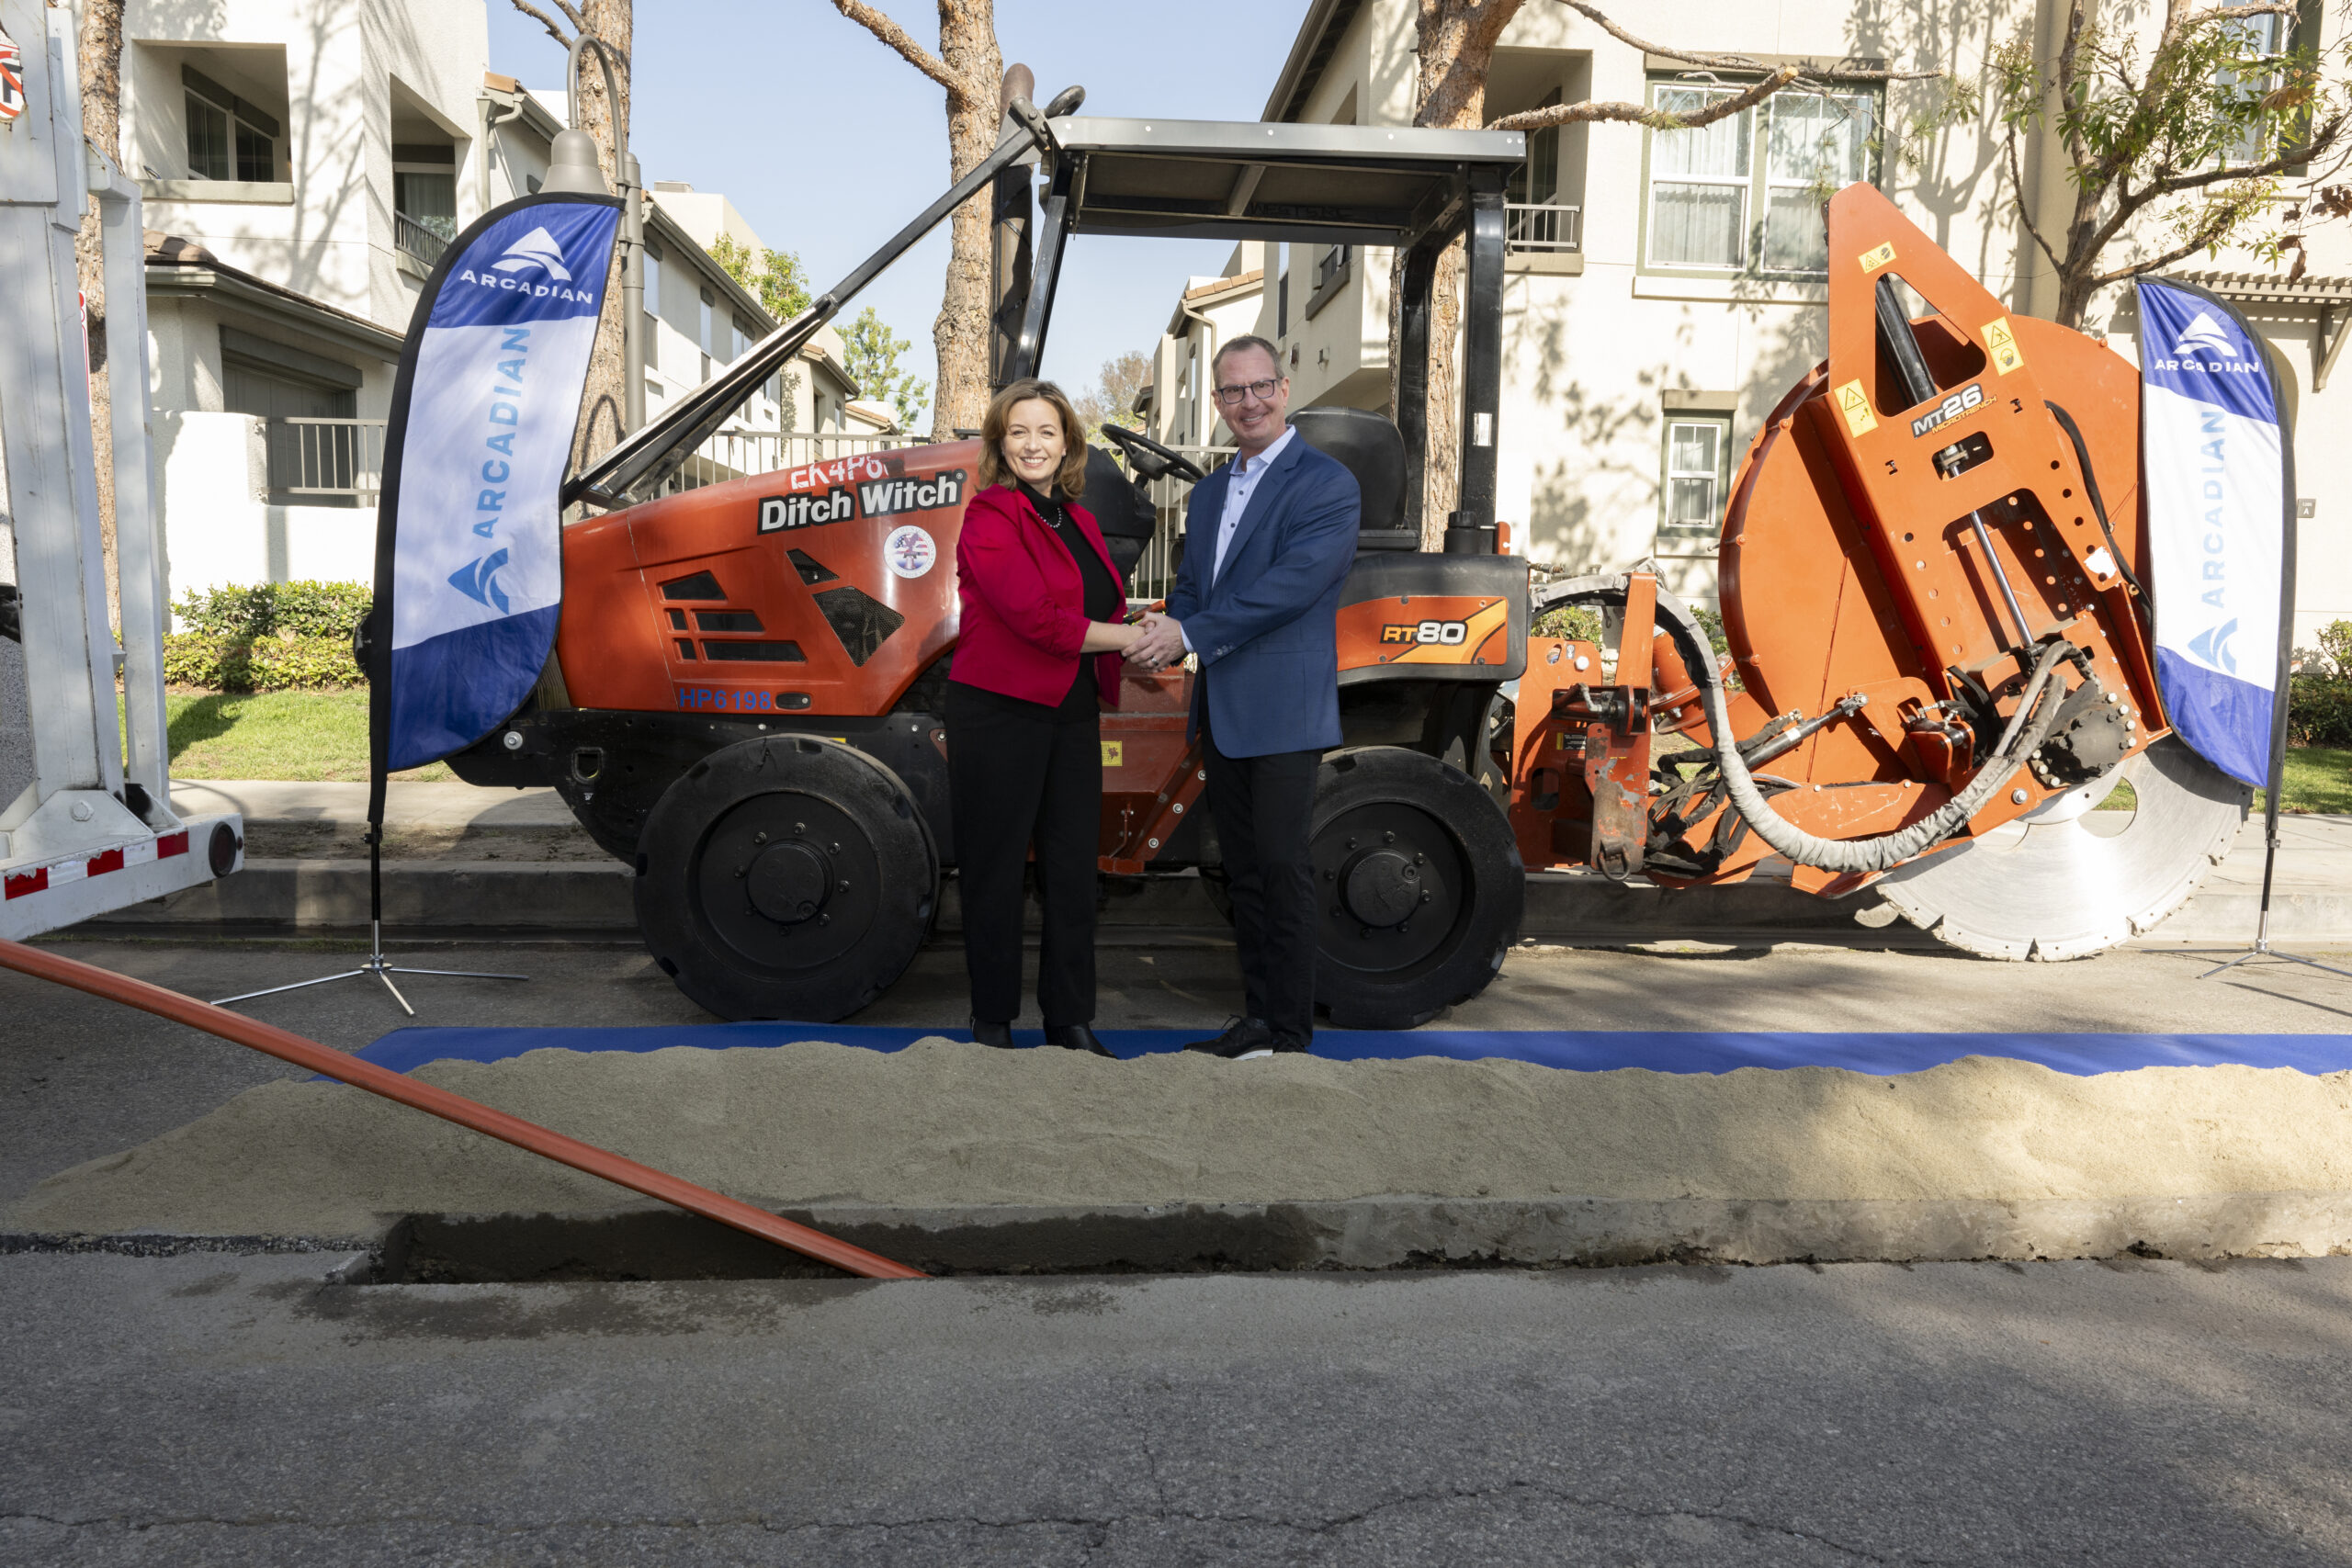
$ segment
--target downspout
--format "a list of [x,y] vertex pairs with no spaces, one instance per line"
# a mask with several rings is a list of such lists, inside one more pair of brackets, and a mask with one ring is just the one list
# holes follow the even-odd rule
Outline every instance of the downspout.
[[[1179,312],[1204,327],[1208,344],[1208,369],[1202,378],[1203,388],[1200,399],[1196,400],[1194,409],[1196,421],[1202,408],[1214,406],[1214,364],[1217,348],[1216,325],[1212,319],[1190,305],[1180,293]],[[1199,437],[1198,445],[1204,448],[1213,444],[1210,439],[1214,429],[1213,423],[1208,429],[1196,432]]]

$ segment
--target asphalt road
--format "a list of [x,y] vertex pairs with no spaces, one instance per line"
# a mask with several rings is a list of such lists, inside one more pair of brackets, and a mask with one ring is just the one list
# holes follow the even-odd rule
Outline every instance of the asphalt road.
[[[1412,1563],[2350,1563],[2352,1259],[2236,1263],[2209,1269],[2168,1262],[956,1280],[893,1285],[792,1281],[450,1287],[335,1285],[328,1254],[0,1254],[0,1564]],[[2352,1004],[2341,981],[2282,969],[2199,984],[2193,958],[2141,950],[2064,966],[1992,964],[1943,953],[1781,946],[1703,953],[1524,952],[1456,1022],[1470,1027],[2341,1030]],[[0,974],[0,1203],[51,1171],[153,1138],[284,1069],[266,1058],[91,999]],[[635,948],[425,949],[420,964],[527,970],[534,984],[419,980],[424,1022],[675,1021],[697,1016]],[[1106,953],[1104,1023],[1214,1025],[1236,1002],[1228,952],[1182,945]],[[299,947],[73,943],[70,953],[208,996],[323,971],[348,955]],[[369,981],[259,1003],[254,1012],[349,1050],[402,1021]],[[866,1021],[949,1022],[960,998],[960,955],[932,950]]]
[[2352,1263],[1857,1266],[1375,1276],[363,1288],[325,1284],[326,1257],[17,1257],[0,1259],[0,1562],[51,1565],[373,1564],[2295,1564],[2352,1562],[2352,1417],[2338,1394],[2352,1369]]

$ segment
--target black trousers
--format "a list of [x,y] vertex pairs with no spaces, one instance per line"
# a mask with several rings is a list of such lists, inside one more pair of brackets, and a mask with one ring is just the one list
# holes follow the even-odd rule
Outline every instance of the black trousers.
[[1314,792],[1321,750],[1286,751],[1245,758],[1228,758],[1215,745],[1204,694],[1200,710],[1207,775],[1206,796],[1227,874],[1249,1016],[1263,1020],[1275,1032],[1306,1045],[1314,1033],[1317,908],[1309,848]]
[[1047,1027],[1092,1023],[1097,1000],[1094,945],[1102,773],[1099,710],[1056,709],[950,682],[944,707],[953,820],[973,1020],[988,1023],[1011,1022],[1021,1011],[1024,868],[1033,844],[1043,919],[1038,998]]

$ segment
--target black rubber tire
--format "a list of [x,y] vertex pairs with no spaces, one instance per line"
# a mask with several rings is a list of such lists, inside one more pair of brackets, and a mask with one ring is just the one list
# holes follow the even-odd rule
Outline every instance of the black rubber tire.
[[835,1021],[865,1008],[901,976],[922,940],[936,909],[939,867],[935,845],[909,793],[890,769],[848,747],[802,735],[743,741],[712,752],[669,786],[648,815],[636,852],[635,908],[649,953],[688,998],[720,1018]]
[[1371,1029],[1410,1029],[1481,993],[1498,973],[1521,924],[1525,895],[1524,873],[1509,820],[1492,795],[1470,774],[1420,752],[1393,746],[1335,750],[1324,759],[1317,782],[1311,849],[1318,903],[1317,992],[1336,1027]]

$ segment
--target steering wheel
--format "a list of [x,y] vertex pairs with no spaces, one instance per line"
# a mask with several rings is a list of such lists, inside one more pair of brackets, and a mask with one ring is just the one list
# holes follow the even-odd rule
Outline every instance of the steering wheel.
[[1130,463],[1147,480],[1155,479],[1170,471],[1196,485],[1205,478],[1204,471],[1193,463],[1175,451],[1132,429],[1107,423],[1101,427],[1102,434],[1122,447]]

